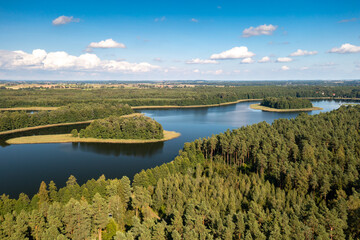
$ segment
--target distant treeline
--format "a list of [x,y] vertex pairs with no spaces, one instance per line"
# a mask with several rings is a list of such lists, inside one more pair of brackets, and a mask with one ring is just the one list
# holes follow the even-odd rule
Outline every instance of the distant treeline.
[[360,106],[347,106],[331,112],[312,116],[301,114],[295,119],[278,119],[271,125],[264,122],[187,143],[175,160],[152,169],[144,170],[135,176],[132,185],[126,176],[121,179],[107,180],[103,176],[79,186],[72,175],[64,188],[58,189],[53,181],[48,185],[41,183],[38,193],[31,198],[22,193],[16,201],[3,194],[0,199],[0,239],[92,239],[101,237],[105,240],[164,239],[272,239],[360,239],[360,183],[359,179],[360,163]]
[[113,104],[105,103],[107,104],[93,103],[71,104],[61,107],[56,110],[50,111],[41,111],[33,113],[28,113],[24,111],[18,111],[10,112],[8,111],[0,112],[0,131],[4,131],[22,128],[52,124],[73,122],[84,121],[108,117],[111,116],[119,116],[133,113],[133,111],[128,105],[118,104]]
[[293,109],[312,108],[313,106],[309,99],[302,99],[290,97],[282,97],[278,98],[268,97],[262,100],[260,105],[272,108],[281,109]]
[[241,99],[262,99],[266,97],[284,97],[288,96],[295,97],[331,97],[335,97],[356,98],[360,98],[360,86],[318,86],[314,85],[310,86],[305,85],[293,86],[272,86],[245,86],[231,87],[201,86],[171,89],[172,88],[126,89],[93,89],[89,90],[71,89],[47,89],[39,90],[33,89],[11,90],[4,90],[0,89],[0,107],[61,106],[72,103],[101,103],[105,102],[115,104],[128,104],[131,106],[136,106],[173,105],[178,106],[197,105],[216,104],[235,101]]
[[88,138],[111,139],[161,139],[164,137],[162,125],[157,122],[149,117],[141,116],[135,116],[133,117],[111,117],[104,119],[97,120],[93,122],[85,129],[81,129],[79,135],[82,138]]

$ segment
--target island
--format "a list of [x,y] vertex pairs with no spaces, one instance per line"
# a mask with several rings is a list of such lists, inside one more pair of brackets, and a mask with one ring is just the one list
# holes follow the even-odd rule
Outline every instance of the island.
[[318,107],[314,107],[310,101],[311,100],[298,98],[288,97],[275,98],[273,97],[269,97],[263,99],[260,104],[251,104],[250,107],[252,109],[265,111],[272,112],[294,112],[305,111],[322,110],[322,108]]
[[9,144],[25,144],[48,143],[58,143],[81,142],[112,143],[149,143],[167,141],[179,137],[181,133],[163,130],[162,125],[150,118],[140,114],[136,115],[128,116],[113,116],[103,119],[95,120],[87,127],[79,132],[75,129],[69,134],[64,134],[42,135],[13,138],[6,141]]

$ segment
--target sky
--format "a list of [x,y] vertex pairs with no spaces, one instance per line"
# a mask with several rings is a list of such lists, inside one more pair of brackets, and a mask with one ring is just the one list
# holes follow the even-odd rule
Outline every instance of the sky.
[[73,1],[0,0],[0,79],[7,80],[315,80],[319,79],[326,80],[360,79],[360,0],[325,1],[321,0],[283,1],[233,1],[221,0],[141,1],[137,0],[127,1],[101,1],[81,0]]

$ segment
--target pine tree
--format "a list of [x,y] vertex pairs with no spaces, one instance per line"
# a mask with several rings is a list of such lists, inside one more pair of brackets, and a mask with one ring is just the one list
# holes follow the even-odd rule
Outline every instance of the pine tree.
[[106,226],[108,222],[108,209],[106,208],[106,204],[104,199],[101,197],[99,193],[96,193],[93,199],[93,202],[91,206],[92,212],[92,219],[94,228],[97,229],[98,235],[99,240],[103,239],[102,238],[102,231]]
[[46,184],[43,180],[40,185],[40,186],[38,194],[39,200],[39,204],[41,204],[45,202],[48,202],[49,200],[49,196]]

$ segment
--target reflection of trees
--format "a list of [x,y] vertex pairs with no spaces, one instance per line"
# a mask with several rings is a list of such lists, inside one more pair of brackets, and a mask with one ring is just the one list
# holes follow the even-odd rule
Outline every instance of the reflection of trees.
[[87,152],[93,152],[105,155],[109,155],[118,156],[122,155],[139,157],[150,157],[153,155],[161,152],[163,148],[164,144],[163,142],[159,142],[155,143],[151,143],[131,144],[124,144],[102,143],[72,143],[73,150],[79,150]]

